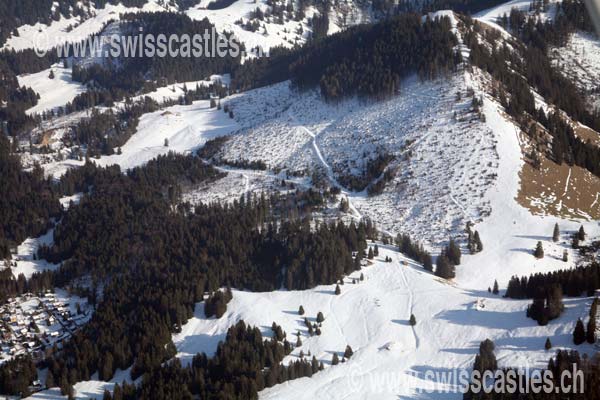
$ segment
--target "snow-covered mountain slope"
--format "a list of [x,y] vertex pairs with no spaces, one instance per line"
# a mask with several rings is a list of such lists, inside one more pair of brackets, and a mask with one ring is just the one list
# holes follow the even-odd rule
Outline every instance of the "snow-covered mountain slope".
[[[293,95],[286,83],[262,90],[264,97],[280,96],[278,116],[258,124],[234,136],[225,146],[221,157],[230,160],[243,159],[263,161],[272,168],[285,169],[291,174],[303,171],[310,172],[315,169],[330,169],[336,181],[348,174],[361,175],[369,161],[384,153],[396,156],[390,167],[397,170],[396,176],[381,195],[368,198],[364,192],[349,194],[360,212],[376,221],[384,230],[410,233],[416,237],[427,237],[435,241],[447,240],[448,232],[462,230],[468,220],[476,221],[489,213],[489,206],[482,199],[498,166],[492,130],[479,120],[478,114],[471,109],[472,96],[463,76],[459,74],[450,80],[421,83],[415,77],[403,82],[400,95],[387,101],[375,103],[352,100],[337,104],[329,104],[323,101],[317,91]],[[245,96],[239,96],[227,103],[236,111],[236,118],[243,124],[249,113],[237,111],[245,106]]]
[[570,78],[577,86],[590,96],[592,107],[600,107],[600,40],[597,35],[581,32],[577,32],[571,36],[568,44],[564,47],[556,48],[551,51],[557,65],[561,67],[564,71],[566,76]]
[[[210,108],[210,101],[197,101],[190,105],[183,106],[178,105],[162,109],[153,113],[145,114],[141,118],[136,132],[126,144],[121,147],[121,154],[116,154],[109,156],[103,156],[93,161],[99,165],[104,166],[117,164],[124,170],[144,164],[157,156],[171,151],[185,153],[196,151],[208,140],[231,133],[239,128],[237,123],[221,110]],[[52,161],[43,165],[46,174],[59,177],[70,168],[83,165],[84,160],[69,159],[60,161]]]
[[[33,25],[24,25],[18,28],[18,35],[12,35],[2,48],[16,50],[31,49],[48,50],[60,44],[78,42],[100,33],[110,22],[119,20],[122,14],[141,12],[183,12],[193,19],[200,20],[207,19],[221,32],[232,32],[245,46],[250,54],[257,46],[266,51],[275,46],[291,47],[295,45],[302,45],[310,37],[312,30],[310,19],[319,13],[315,7],[309,6],[298,20],[295,14],[286,11],[281,21],[268,14],[271,9],[266,0],[251,1],[239,0],[221,9],[208,9],[209,1],[202,1],[188,9],[179,10],[177,6],[161,0],[148,0],[141,8],[125,7],[120,3],[116,5],[108,4],[103,8],[97,9],[93,6],[85,8],[89,17],[64,17],[47,25],[40,23]],[[368,2],[346,1],[333,4],[329,11],[329,34],[337,32],[351,25],[367,22],[371,19]],[[259,27],[255,32],[245,27],[249,22],[258,23]],[[265,17],[257,18],[253,13],[258,9],[265,13]]]
[[18,35],[11,36],[4,45],[3,49],[15,50],[32,49],[47,50],[60,44],[78,42],[85,39],[91,35],[98,34],[108,22],[119,19],[121,14],[127,13],[144,12],[176,11],[174,7],[168,6],[163,6],[164,2],[157,0],[148,0],[142,8],[138,8],[126,7],[119,3],[118,5],[107,4],[104,8],[98,9],[92,6],[87,11],[91,17],[84,19],[77,17],[68,18],[62,17],[59,21],[54,21],[48,25],[40,23],[33,25],[24,25],[18,28]]
[[[230,326],[241,319],[269,335],[272,322],[281,325],[289,340],[295,344],[297,331],[301,334],[302,346],[295,349],[285,362],[296,360],[301,352],[316,356],[327,368],[311,377],[287,382],[264,391],[260,397],[266,399],[311,399],[318,398],[341,399],[347,398],[378,399],[416,398],[424,390],[459,390],[455,386],[443,384],[441,376],[427,377],[426,370],[439,374],[459,368],[470,368],[481,341],[490,337],[496,344],[496,353],[501,366],[526,366],[538,368],[546,365],[549,353],[543,349],[545,337],[552,337],[556,346],[570,346],[573,323],[587,312],[589,299],[566,300],[566,313],[545,327],[538,327],[536,322],[525,317],[526,301],[507,300],[486,292],[463,290],[434,277],[417,265],[396,252],[380,245],[380,255],[374,263],[347,277],[339,295],[334,295],[334,286],[321,286],[305,291],[279,291],[267,293],[254,293],[235,291],[224,316],[218,319],[204,317],[203,304],[196,305],[196,314],[173,338],[183,362],[187,362],[200,350],[212,354]],[[301,304],[312,323],[320,310],[325,316],[320,336],[308,336],[304,320],[297,312]],[[332,354],[337,353],[341,359],[347,344],[355,351],[351,359],[336,366],[331,365]],[[439,398],[460,398],[460,393],[438,393]],[[412,328],[408,322],[411,313],[416,316],[417,324]],[[358,279],[362,272],[365,280],[353,285],[351,279]],[[386,256],[393,258],[391,263],[383,262]],[[591,351],[591,346],[587,345],[580,350]]]
[[[478,20],[487,24],[502,32],[506,32],[499,24],[499,20],[505,15],[510,16],[511,10],[515,9],[527,13],[531,11],[531,6],[532,2],[529,0],[511,0],[490,9],[485,10],[478,13],[474,16]],[[544,20],[553,18],[556,12],[556,5],[563,0],[549,0],[546,9],[539,13],[539,17]]]
[[[18,77],[19,85],[29,87],[39,94],[40,98],[37,105],[27,110],[27,114],[40,114],[45,111],[50,111],[65,105],[72,100],[79,94],[86,91],[86,87],[72,80],[72,72],[70,68],[66,68],[60,64],[55,64],[50,68],[34,74],[22,75]],[[50,78],[52,72],[55,78]]]

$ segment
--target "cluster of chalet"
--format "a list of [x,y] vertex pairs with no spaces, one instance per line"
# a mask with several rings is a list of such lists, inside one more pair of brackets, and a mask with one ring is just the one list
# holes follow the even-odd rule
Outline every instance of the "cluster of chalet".
[[47,292],[36,296],[30,293],[14,298],[10,298],[7,303],[0,307],[0,362],[13,356],[29,353],[36,359],[43,358],[45,350],[55,345],[60,346],[64,340],[71,336],[74,332],[89,319],[90,311],[76,306],[77,312],[71,312],[70,304],[60,300],[54,293]]

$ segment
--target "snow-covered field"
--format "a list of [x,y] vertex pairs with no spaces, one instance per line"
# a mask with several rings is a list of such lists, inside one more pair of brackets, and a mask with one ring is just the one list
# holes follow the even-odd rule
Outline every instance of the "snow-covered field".
[[15,278],[22,274],[28,279],[36,272],[40,272],[46,270],[56,270],[61,265],[49,263],[45,260],[41,260],[37,259],[37,252],[40,246],[45,245],[50,246],[53,242],[53,228],[45,234],[37,238],[27,238],[22,244],[17,247],[17,251],[10,261],[12,265],[11,270]]
[[[266,293],[235,292],[224,316],[218,319],[204,317],[203,304],[197,304],[195,316],[173,338],[183,362],[189,362],[198,351],[212,354],[230,326],[241,319],[256,326],[269,336],[272,322],[280,324],[293,344],[297,331],[301,333],[302,344],[284,362],[297,359],[300,351],[314,355],[325,364],[325,370],[311,377],[288,382],[263,391],[260,397],[266,399],[312,399],[317,398],[340,399],[349,398],[376,399],[418,398],[422,390],[460,389],[431,381],[426,374],[430,370],[437,374],[471,367],[480,342],[490,337],[496,344],[500,366],[544,367],[551,353],[543,349],[546,337],[551,337],[555,347],[570,346],[572,329],[578,317],[584,317],[589,307],[589,299],[570,299],[566,301],[566,311],[560,318],[543,327],[525,316],[526,301],[507,300],[483,291],[462,289],[436,278],[395,251],[380,246],[380,256],[374,264],[352,274],[350,278],[358,278],[362,272],[366,280],[353,285],[347,277],[338,297],[334,293],[334,286],[321,286],[305,291],[278,291]],[[321,335],[309,337],[303,319],[297,312],[301,304],[310,322],[320,310],[325,316]],[[353,357],[345,363],[331,367],[332,354],[337,353],[341,359],[347,344],[355,351]],[[407,323],[411,314],[416,315],[417,325],[413,328]],[[459,392],[451,395],[441,393],[437,398],[460,398]],[[591,345],[578,348],[584,351],[592,351]],[[384,262],[385,255],[393,258],[391,263]]]
[[[39,94],[40,98],[37,105],[27,110],[27,114],[40,114],[45,111],[50,111],[65,105],[72,100],[79,94],[86,91],[86,87],[72,80],[72,72],[70,68],[66,68],[61,64],[55,64],[49,69],[34,74],[22,75],[18,77],[19,85],[29,87]],[[50,78],[51,70],[55,78]]]
[[[221,110],[210,108],[210,102],[202,100],[190,105],[177,105],[144,115],[140,120],[136,133],[130,139],[121,149],[121,153],[92,160],[99,165],[104,166],[117,164],[124,170],[139,166],[160,155],[172,151],[182,153],[193,152],[202,146],[206,141],[219,136],[227,135],[239,127],[234,120]],[[83,165],[84,161],[72,160],[67,160],[48,163],[44,167],[46,174],[58,177],[71,168]]]
[[29,49],[48,50],[58,45],[77,42],[81,41],[92,35],[98,34],[107,22],[120,19],[120,14],[140,12],[156,12],[174,10],[169,6],[164,6],[160,3],[166,3],[159,0],[148,0],[142,8],[132,8],[126,7],[119,3],[118,5],[108,4],[103,9],[95,9],[93,6],[89,11],[93,16],[82,21],[80,17],[64,18],[63,16],[59,21],[54,21],[48,25],[40,23],[33,25],[24,25],[18,28],[18,36],[11,36],[2,48],[18,50]]
[[[506,31],[500,26],[499,21],[505,14],[509,16],[513,8],[526,13],[531,12],[531,7],[532,1],[528,0],[511,0],[490,9],[485,10],[478,13],[474,16],[477,20],[484,22],[502,32],[506,33]],[[549,0],[547,8],[539,14],[543,21],[544,20],[553,18],[556,12],[556,5],[563,0]]]

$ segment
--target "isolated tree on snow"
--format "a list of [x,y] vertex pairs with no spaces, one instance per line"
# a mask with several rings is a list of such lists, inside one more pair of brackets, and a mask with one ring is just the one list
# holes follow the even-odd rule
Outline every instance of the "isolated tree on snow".
[[483,245],[480,238],[478,231],[475,231],[473,236],[474,246],[475,252],[481,252],[483,249]]
[[371,247],[369,247],[368,256],[366,257],[370,260],[372,260],[374,257],[373,248]]
[[374,249],[374,255],[375,257],[379,256],[379,249],[377,244],[375,244]]
[[579,345],[585,342],[586,340],[586,334],[584,325],[581,319],[578,319],[573,334],[573,341],[575,345]]
[[490,339],[487,339],[480,343],[479,353],[476,357],[475,362],[474,369],[482,373],[486,371],[495,371],[497,368],[497,361],[494,353],[495,345]]
[[336,295],[340,295],[341,294],[341,290],[339,285],[336,285],[335,292]]
[[590,316],[587,326],[587,330],[586,339],[588,343],[593,344],[596,342],[596,323],[595,316]]
[[302,305],[300,305],[298,312],[299,315],[304,315],[305,311]]
[[494,282],[493,289],[492,293],[497,295],[499,293],[499,289],[498,284],[496,279]]
[[164,140],[164,147],[169,147],[169,141],[166,137]]
[[347,346],[344,353],[344,358],[348,359],[353,355],[353,351],[351,347],[348,344]]
[[409,321],[409,322],[411,326],[415,326],[417,322],[416,321],[416,316],[415,318],[414,314],[411,314]]
[[559,227],[557,222],[554,227],[553,236],[553,240],[554,242],[558,242],[560,237],[560,232]]
[[549,338],[547,338],[545,344],[545,346],[544,346],[546,350],[550,350],[552,347],[552,346],[551,342]]
[[338,353],[334,353],[332,359],[332,365],[338,365],[339,363],[339,358],[337,354]]
[[319,311],[316,318],[317,323],[322,323],[324,321],[324,317],[322,313],[322,312]]
[[585,240],[586,233],[585,232],[583,225],[581,225],[578,231],[578,239],[581,241]]
[[544,253],[543,246],[541,241],[538,241],[536,248],[534,252],[534,256],[539,259],[543,258],[544,257]]
[[302,346],[302,342],[300,336],[297,337],[296,347],[300,347]]
[[54,71],[51,68],[51,70],[48,77],[50,79],[54,79],[55,77]]
[[362,272],[360,275],[360,281],[364,281],[364,276]]
[[568,251],[565,249],[563,252],[562,260],[565,262],[569,261],[568,260]]

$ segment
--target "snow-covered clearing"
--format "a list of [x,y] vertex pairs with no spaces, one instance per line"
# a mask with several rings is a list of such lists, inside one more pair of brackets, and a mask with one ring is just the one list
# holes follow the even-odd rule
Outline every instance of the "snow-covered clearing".
[[142,8],[133,8],[125,7],[120,3],[117,5],[107,4],[103,9],[96,9],[93,7],[89,10],[93,16],[83,21],[78,17],[67,18],[61,17],[59,21],[54,21],[49,25],[38,23],[34,25],[24,25],[18,28],[18,36],[11,36],[4,45],[2,49],[13,49],[17,51],[25,49],[31,49],[48,50],[58,45],[62,45],[66,43],[73,43],[81,41],[92,35],[98,34],[109,21],[120,19],[120,14],[140,12],[156,12],[172,10],[172,7],[160,5],[161,0],[148,0]]
[[[366,280],[353,285],[347,277],[338,297],[334,293],[334,285],[317,287],[307,291],[280,291],[261,293],[235,291],[224,316],[218,319],[204,317],[203,304],[197,304],[195,316],[172,338],[185,364],[198,352],[214,353],[219,340],[223,340],[227,329],[241,319],[260,328],[268,336],[272,322],[280,323],[290,341],[295,342],[295,334],[300,330],[303,344],[283,361],[288,362],[297,358],[300,351],[315,355],[327,368],[310,378],[305,378],[278,385],[261,393],[261,398],[268,399],[360,398],[393,399],[417,396],[422,389],[445,389],[446,385],[433,382],[424,376],[428,370],[439,373],[460,368],[470,368],[481,341],[490,337],[497,345],[496,353],[501,366],[528,366],[537,368],[545,366],[551,353],[543,349],[546,337],[551,337],[555,346],[570,346],[572,329],[577,319],[587,314],[589,299],[570,299],[566,301],[566,311],[560,318],[543,327],[525,316],[526,301],[507,300],[484,292],[465,290],[439,280],[396,252],[380,245],[380,256],[374,264],[352,274],[357,279],[362,271]],[[296,311],[302,305],[310,322],[320,310],[325,316],[321,335],[309,337],[303,319]],[[341,357],[347,344],[354,350],[354,355],[347,363],[331,366],[332,354],[337,353]],[[408,322],[411,313],[416,316],[417,324],[413,329]],[[460,398],[460,393],[437,395],[441,398]],[[586,345],[578,349],[591,352],[592,346]],[[386,255],[392,257],[393,263],[383,262]],[[475,306],[478,301],[486,306],[482,309]]]
[[[221,136],[229,134],[239,128],[237,123],[221,110],[210,108],[210,101],[201,100],[195,102],[191,105],[177,105],[144,115],[141,118],[136,132],[121,149],[121,154],[116,154],[109,156],[103,156],[92,161],[101,166],[118,164],[124,170],[139,166],[160,155],[172,151],[180,153],[193,152],[199,148],[208,140]],[[46,174],[58,177],[71,168],[82,165],[85,161],[73,160],[67,160],[47,163],[44,168]],[[168,146],[164,146],[166,139]]]
[[158,88],[154,91],[142,94],[131,98],[131,101],[134,102],[142,99],[145,97],[149,97],[159,103],[163,103],[169,101],[176,100],[184,96],[187,90],[194,90],[198,87],[206,87],[219,82],[227,87],[230,83],[230,77],[228,73],[224,75],[211,75],[208,80],[182,82]]
[[17,246],[17,252],[9,261],[13,275],[15,278],[22,274],[28,279],[36,272],[40,272],[46,270],[56,270],[61,265],[49,263],[45,260],[37,259],[37,251],[41,245],[51,245],[53,242],[53,228],[45,234],[37,238],[27,238],[21,245]]
[[[40,114],[45,111],[50,111],[65,105],[74,99],[77,95],[86,91],[86,87],[72,80],[72,72],[70,68],[66,68],[61,64],[55,64],[49,69],[34,74],[22,75],[18,77],[19,85],[29,87],[39,94],[40,98],[37,105],[27,110],[27,114]],[[52,70],[54,78],[49,78]]]
[[[509,16],[513,8],[523,12],[528,13],[531,11],[531,7],[532,1],[528,0],[512,0],[486,10],[477,13],[474,17],[478,20],[486,23],[491,26],[508,35],[508,33],[500,26],[499,21],[505,14]],[[544,20],[553,18],[556,12],[556,5],[563,0],[549,0],[547,9],[539,14],[543,21]]]
[[[92,377],[93,379],[89,381],[82,381],[73,385],[74,391],[74,397],[77,399],[94,399],[99,400],[103,399],[104,391],[107,390],[112,393],[116,384],[122,384],[123,381],[130,383],[132,383],[130,375],[130,369],[124,370],[117,369],[112,379],[107,382],[99,380],[97,373]],[[30,400],[53,400],[64,399],[67,397],[61,395],[59,386],[38,392],[26,398]],[[40,382],[44,382],[47,371],[46,368],[39,373]]]

